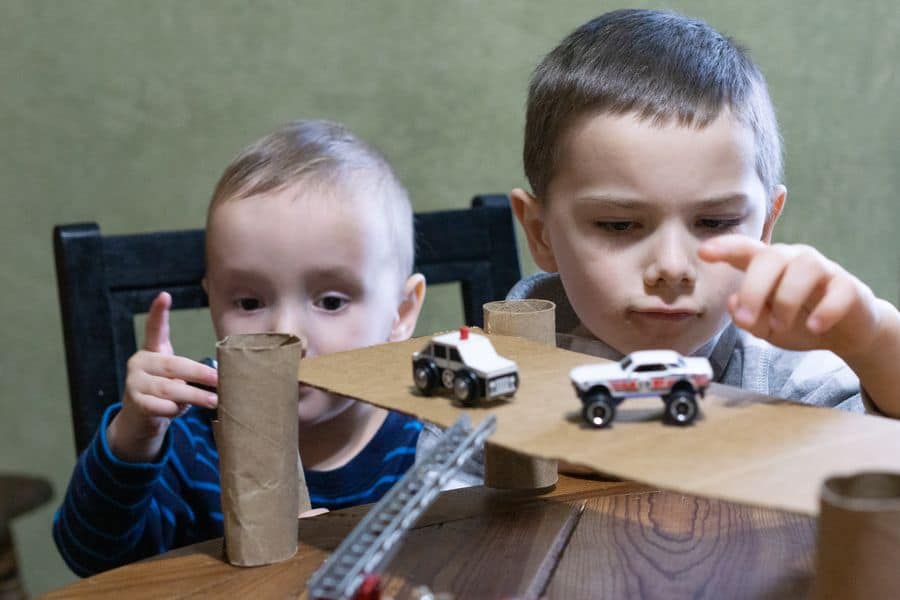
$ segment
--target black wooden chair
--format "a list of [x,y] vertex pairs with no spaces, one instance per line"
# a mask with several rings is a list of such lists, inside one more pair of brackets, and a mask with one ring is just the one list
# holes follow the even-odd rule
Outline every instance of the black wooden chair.
[[[204,270],[204,230],[167,231],[142,234],[104,236],[95,222],[55,226],[53,239],[76,448],[79,453],[88,445],[107,406],[121,399],[127,359],[136,351],[134,315],[144,313],[160,290],[172,293],[173,310],[207,307],[207,298],[200,285]],[[417,214],[415,218],[416,236],[416,268],[432,284],[460,282],[465,323],[481,327],[483,303],[502,298],[521,276],[511,212],[506,195],[484,195],[473,198],[471,208]]]

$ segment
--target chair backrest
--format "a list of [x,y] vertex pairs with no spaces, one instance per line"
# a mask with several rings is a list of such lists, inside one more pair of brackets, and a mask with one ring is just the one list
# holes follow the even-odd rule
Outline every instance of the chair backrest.
[[[53,239],[76,450],[80,453],[89,443],[100,422],[105,407],[121,399],[127,360],[136,350],[134,315],[146,312],[159,291],[171,292],[174,310],[207,307],[207,299],[200,283],[204,273],[204,230],[190,230],[104,236],[95,222],[55,226]],[[473,198],[471,208],[416,214],[416,270],[424,274],[429,284],[460,282],[465,323],[482,326],[482,304],[502,298],[521,276],[511,212],[506,195],[484,195]]]

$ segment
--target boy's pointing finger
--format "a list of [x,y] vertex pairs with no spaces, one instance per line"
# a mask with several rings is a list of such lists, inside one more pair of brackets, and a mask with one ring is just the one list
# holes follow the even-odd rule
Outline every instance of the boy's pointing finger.
[[747,269],[753,258],[767,247],[763,242],[744,235],[731,234],[714,237],[704,242],[699,248],[698,253],[700,258],[708,262],[725,262],[738,269],[743,271]]
[[169,312],[172,302],[171,295],[166,292],[161,292],[153,301],[150,308],[145,327],[145,335],[144,350],[169,354],[173,353],[169,335]]

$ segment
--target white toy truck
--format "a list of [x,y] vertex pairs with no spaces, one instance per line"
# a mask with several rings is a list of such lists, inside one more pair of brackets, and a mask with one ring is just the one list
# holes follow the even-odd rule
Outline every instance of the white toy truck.
[[712,370],[708,360],[701,357],[683,357],[675,351],[667,350],[635,351],[617,363],[582,365],[571,370],[570,377],[577,394],[583,404],[582,415],[587,422],[597,428],[606,427],[614,420],[617,406],[626,398],[642,396],[660,396],[665,403],[665,418],[667,422],[678,425],[687,425],[693,422],[699,413],[697,396],[703,396],[712,376]]
[[498,355],[487,337],[469,332],[465,326],[458,331],[436,336],[420,351],[412,354],[413,379],[417,389],[425,395],[430,395],[439,389],[452,390],[454,396],[465,406],[474,407],[484,401],[512,396],[518,388],[519,378],[516,363]]

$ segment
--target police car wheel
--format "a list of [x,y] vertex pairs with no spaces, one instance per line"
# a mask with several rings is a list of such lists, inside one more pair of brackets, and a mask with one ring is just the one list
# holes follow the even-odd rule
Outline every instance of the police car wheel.
[[428,395],[432,393],[437,385],[438,377],[438,369],[432,360],[423,359],[416,362],[413,366],[413,377],[416,388],[424,394]]
[[683,426],[692,423],[696,418],[699,412],[696,400],[694,394],[686,391],[680,391],[670,394],[666,401],[666,416],[668,421],[677,425]]
[[474,374],[468,370],[461,370],[455,374],[453,390],[455,396],[464,406],[476,406],[478,393],[477,386],[477,380]]
[[586,398],[582,410],[582,415],[586,422],[596,428],[603,428],[609,426],[615,418],[615,407],[607,394],[593,394]]

